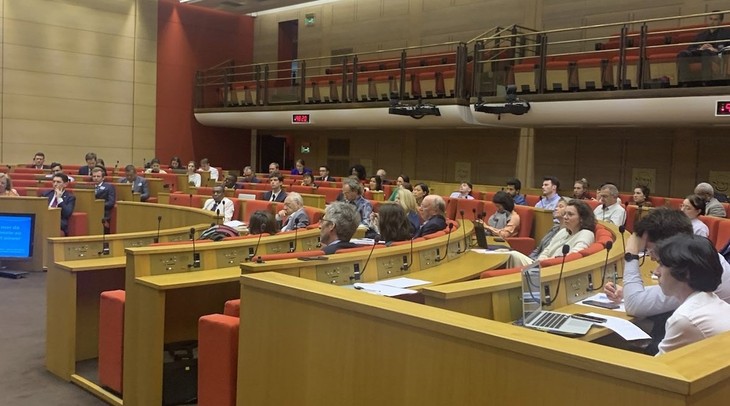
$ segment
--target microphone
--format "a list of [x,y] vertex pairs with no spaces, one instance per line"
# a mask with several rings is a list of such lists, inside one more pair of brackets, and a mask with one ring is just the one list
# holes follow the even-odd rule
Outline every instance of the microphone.
[[216,208],[216,224],[220,224],[220,208]]
[[[464,249],[463,250],[459,249],[456,254],[460,254],[466,252],[470,245],[467,240],[465,227],[464,226],[465,222],[464,217],[464,211],[462,210],[461,209],[460,213],[462,224],[461,226],[463,230],[464,245]],[[473,209],[473,213],[475,213],[477,209]]]
[[410,261],[408,261],[408,258],[404,256],[403,261],[403,265],[401,266],[401,270],[404,271],[408,271],[410,268],[413,262],[413,242],[414,238],[410,238],[410,253],[409,255]]
[[373,253],[373,252],[379,241],[379,237],[376,237],[372,240],[374,241],[373,246],[369,254],[363,267],[362,271],[359,271],[359,268],[356,263],[356,265],[354,271],[353,277],[351,277],[351,280],[355,280],[353,281],[358,282],[361,280],[361,276],[363,275],[367,268],[367,266]]
[[117,176],[116,175],[118,171],[119,161],[117,160],[113,170],[113,176]]
[[157,234],[155,238],[154,239],[154,243],[159,243],[160,232],[162,216],[158,216],[157,219]]
[[[266,226],[262,223],[256,246],[255,247],[252,253],[251,251],[247,260],[251,262],[256,255],[258,250],[262,235],[263,235]],[[262,263],[261,257],[260,256],[256,262],[258,263]]]
[[549,306],[553,304],[559,295],[561,281],[565,262],[567,256],[570,251],[570,247],[568,244],[564,244],[562,248],[562,253],[563,255],[559,275],[557,288],[554,296],[551,300],[549,293],[548,285],[545,286],[545,300],[544,305]]
[[605,283],[605,278],[608,260],[609,253],[613,246],[613,241],[610,240],[605,243],[606,255],[601,275],[601,285],[594,289],[589,283],[589,289],[586,290],[590,291],[594,291],[597,290],[602,289]]
[[447,258],[448,252],[450,239],[452,228],[453,230],[453,223],[449,223],[448,226],[448,232],[446,249],[444,255],[441,257],[437,257],[434,261],[439,262]]
[[105,239],[106,233],[105,223],[105,219],[102,218],[101,221],[103,230],[102,239],[102,250],[98,252],[98,255],[102,256],[103,255],[110,255],[110,251],[109,244]]
[[292,253],[296,251],[297,243],[298,226],[299,222],[299,218],[295,218],[294,220],[294,224],[295,230],[294,240],[289,244],[290,246],[289,252]]
[[624,252],[625,250],[625,240],[624,233],[626,230],[625,226],[623,225],[621,225],[618,227],[622,241]]
[[192,202],[193,196],[191,192],[189,195],[189,207],[192,207]]
[[188,268],[200,268],[200,254],[196,252],[195,239],[195,228],[190,228],[190,234],[189,236],[192,242],[193,253],[193,262],[190,264],[188,264]]

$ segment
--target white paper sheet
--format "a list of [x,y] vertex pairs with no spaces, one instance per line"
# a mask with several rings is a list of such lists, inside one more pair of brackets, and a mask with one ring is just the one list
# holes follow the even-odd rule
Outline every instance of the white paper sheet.
[[399,278],[384,280],[376,282],[376,284],[399,288],[408,288],[416,286],[419,286],[431,283],[430,281],[416,279],[410,278],[403,277]]
[[418,293],[414,290],[397,288],[389,286],[372,283],[355,283],[354,285],[355,289],[361,290],[365,292],[385,296],[395,296],[407,294],[411,294]]
[[619,303],[614,302],[609,299],[608,298],[605,293],[598,293],[577,303],[579,304],[592,307],[601,307],[583,303],[586,300],[594,300],[599,302],[619,304],[620,307],[616,309],[608,309],[614,311],[621,312],[625,313],[625,306],[623,300]]
[[592,316],[603,318],[608,321],[605,323],[598,323],[595,325],[603,326],[612,330],[628,341],[644,339],[650,339],[650,336],[638,327],[629,321],[616,317],[591,312],[585,314]]

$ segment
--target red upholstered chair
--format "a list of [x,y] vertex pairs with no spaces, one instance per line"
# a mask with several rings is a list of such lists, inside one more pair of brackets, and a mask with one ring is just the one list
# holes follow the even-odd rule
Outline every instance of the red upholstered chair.
[[87,213],[83,212],[74,212],[70,217],[68,223],[68,236],[84,236],[89,234],[88,227],[88,217]]
[[590,210],[595,210],[601,203],[600,201],[596,200],[581,200],[584,202],[592,209]]
[[584,257],[595,254],[602,251],[605,247],[604,245],[598,242],[595,242],[586,248],[578,252]]
[[209,197],[205,196],[188,194],[180,193],[174,193],[169,195],[169,204],[174,205],[187,207],[202,208],[204,203]]
[[99,323],[98,362],[99,383],[104,387],[108,387],[118,394],[122,394],[123,358],[124,316],[125,298],[125,290],[115,290],[101,293],[100,298]]
[[448,202],[446,213],[448,213],[447,218],[454,220],[461,220],[461,211],[464,210],[464,219],[475,221],[476,219],[475,213],[478,214],[484,211],[484,201],[475,199],[471,200],[451,198]]
[[[563,257],[553,257],[555,258],[550,258],[540,261],[540,266],[544,267],[561,264],[563,260]],[[582,258],[582,255],[578,252],[568,254],[565,258],[565,262],[570,262],[570,261]]]
[[607,229],[601,225],[597,225],[595,233],[595,242],[598,243],[605,245],[608,241],[613,241],[613,234]]
[[236,317],[240,317],[240,299],[234,299],[232,300],[226,301],[224,305],[224,314],[230,316]]
[[267,201],[257,200],[241,200],[243,205],[243,209],[241,215],[242,221],[247,222],[249,221],[251,215],[256,211],[260,210],[269,211],[273,213],[272,203]]
[[730,220],[726,220],[718,223],[718,227],[717,232],[715,243],[715,247],[718,251],[725,247],[725,246],[730,240]]
[[198,325],[198,406],[234,406],[236,402],[236,390],[238,355],[238,338],[240,318],[221,314],[213,314],[200,317]]
[[319,187],[316,192],[318,194],[325,196],[325,202],[328,204],[333,202],[336,201],[337,197],[341,192],[342,190],[341,188],[337,188]]
[[625,205],[626,213],[625,229],[633,233],[633,226],[637,219],[638,213],[638,207],[633,205]]
[[322,210],[311,207],[309,207],[305,206],[305,211],[307,214],[310,220],[310,224],[315,224],[319,223],[320,219],[323,217],[324,213]]
[[480,278],[487,278],[500,276],[504,275],[508,275],[512,274],[519,273],[521,269],[520,267],[516,267],[514,268],[503,269],[491,270],[487,270],[483,272],[480,274]]
[[540,200],[541,196],[537,195],[529,195],[527,194],[525,195],[526,203],[529,207],[530,206],[534,207]]
[[428,240],[440,237],[446,235],[446,231],[442,230],[434,233],[430,234],[424,236],[425,239]]
[[709,234],[708,238],[712,241],[714,245],[718,245],[718,240],[717,236],[718,232],[718,228],[720,224],[730,220],[723,218],[708,216],[699,216],[699,219],[707,226],[709,230]]
[[684,199],[682,198],[666,198],[666,206],[671,208],[674,209],[680,209],[680,208],[683,203]]
[[661,197],[651,196],[647,199],[652,203],[653,207],[660,207],[665,206],[666,201],[666,197]]
[[533,208],[526,206],[515,205],[514,211],[520,216],[520,229],[517,236],[506,238],[506,240],[510,245],[510,247],[525,255],[529,255],[534,249],[536,244],[534,238],[531,238],[534,215]]

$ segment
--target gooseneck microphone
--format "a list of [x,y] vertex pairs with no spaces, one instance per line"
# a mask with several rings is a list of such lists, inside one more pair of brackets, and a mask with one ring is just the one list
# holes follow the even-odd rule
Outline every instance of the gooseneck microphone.
[[155,238],[154,239],[154,243],[159,243],[160,238],[160,233],[162,216],[161,215],[157,217],[157,234]]
[[[465,253],[468,249],[470,244],[467,240],[466,233],[466,229],[464,226],[465,222],[464,215],[464,211],[462,210],[461,209],[460,214],[462,222],[461,226],[463,230],[464,248],[457,251],[457,254]],[[476,209],[473,209],[473,213],[476,213]]]
[[191,264],[188,264],[188,268],[200,268],[200,254],[196,252],[195,237],[195,228],[190,228],[190,232],[189,236],[192,242],[192,250],[193,260]]
[[593,291],[602,289],[605,283],[605,279],[606,273],[609,254],[613,246],[613,241],[609,240],[604,245],[604,246],[606,250],[606,256],[602,270],[601,277],[601,285],[596,288],[591,287],[593,286],[589,282],[589,287],[588,291]]
[[105,219],[101,219],[103,233],[102,236],[102,250],[98,252],[98,255],[102,256],[103,255],[110,255],[110,251],[109,244],[105,239],[106,233],[105,223]]
[[[415,237],[410,238],[410,253],[408,258],[404,258],[402,267],[401,268],[402,271],[406,271],[409,270],[413,262],[413,241]],[[410,261],[408,260],[410,257]]]
[[621,238],[622,239],[623,249],[625,252],[625,240],[624,233],[626,230],[625,226],[623,225],[621,225],[618,227]]
[[192,204],[193,196],[191,192],[189,195],[189,207],[192,207]]
[[220,208],[216,208],[216,224],[220,224]]
[[[259,231],[259,236],[255,247],[253,252],[249,254],[248,261],[252,261],[253,259],[257,254],[261,239],[262,236],[265,231],[265,227],[267,227],[263,224],[262,224]],[[259,257],[259,261],[256,262],[262,262],[260,258]]]
[[297,245],[298,225],[300,221],[300,219],[295,217],[294,222],[294,230],[295,232],[293,241],[289,242],[290,247],[289,252],[292,253],[296,251]]
[[453,223],[449,223],[448,226],[448,231],[447,242],[445,251],[444,255],[435,259],[436,262],[439,262],[447,258],[450,240],[451,232],[453,228]]
[[565,262],[567,256],[570,251],[570,246],[566,243],[562,248],[562,253],[563,255],[559,275],[557,288],[554,295],[552,299],[550,297],[548,287],[550,285],[546,285],[546,289],[545,300],[543,304],[546,306],[549,306],[553,304],[557,298],[559,294],[562,277]]
[[366,270],[371,257],[373,253],[375,248],[379,242],[379,238],[375,237],[373,240],[373,246],[371,250],[361,271],[358,270],[358,267],[355,267],[355,270],[353,275],[354,276],[350,278],[355,282],[359,282],[360,281],[362,276]]

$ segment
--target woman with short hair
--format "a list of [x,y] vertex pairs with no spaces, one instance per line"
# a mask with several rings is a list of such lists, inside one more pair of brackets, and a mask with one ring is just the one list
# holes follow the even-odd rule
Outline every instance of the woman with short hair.
[[709,229],[705,223],[701,221],[698,217],[705,214],[706,203],[704,199],[696,194],[692,194],[685,198],[680,208],[683,213],[690,219],[693,229],[695,235],[709,238]]
[[520,227],[520,216],[514,210],[514,202],[511,195],[503,191],[499,191],[494,194],[492,201],[498,209],[487,221],[485,228],[491,235],[503,238],[514,237],[519,233]]

